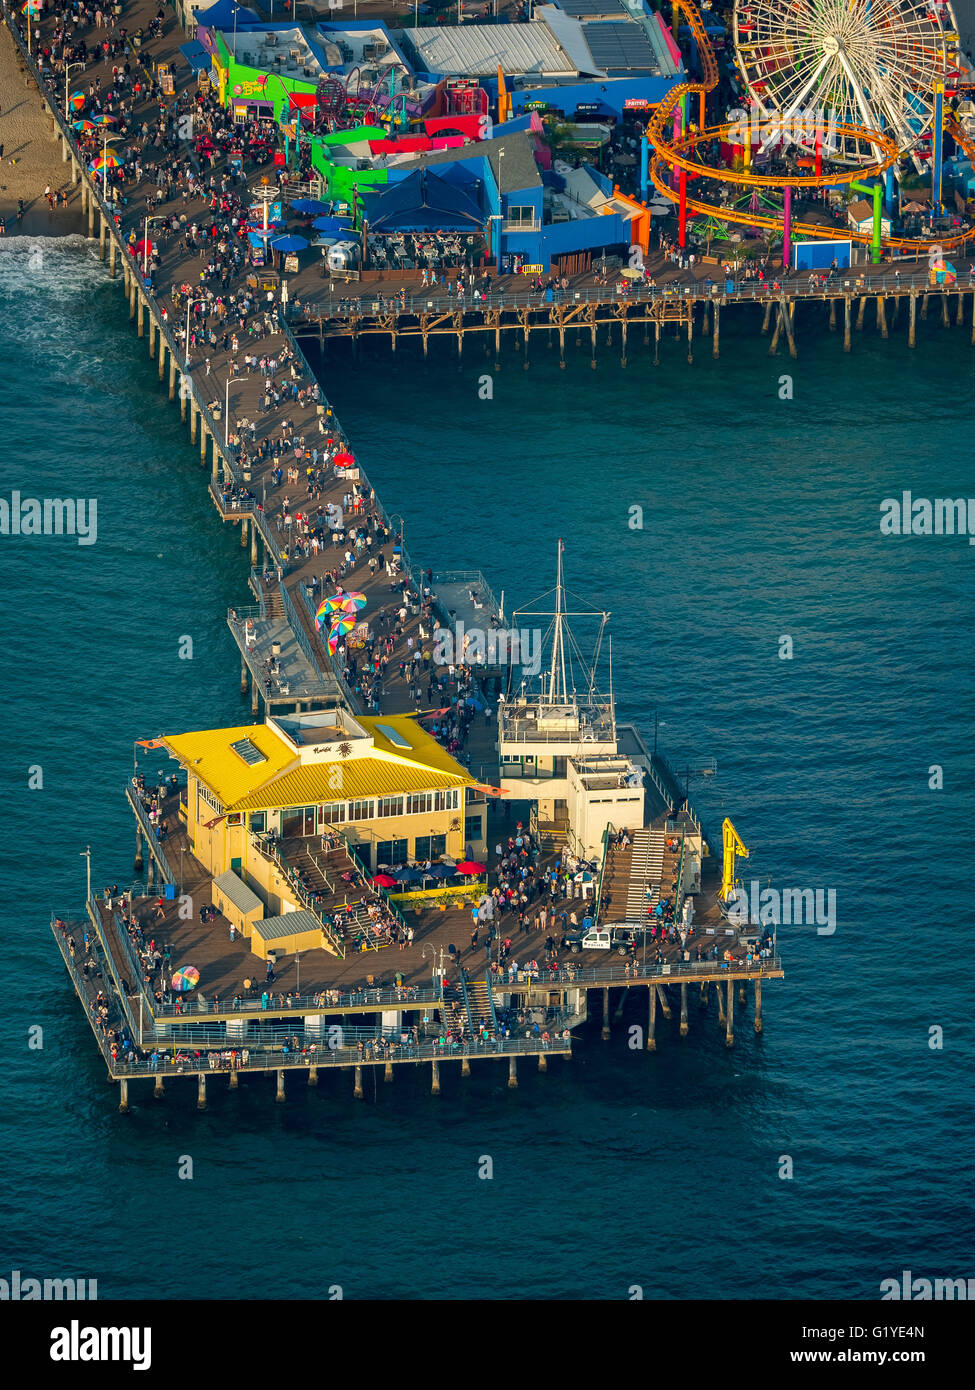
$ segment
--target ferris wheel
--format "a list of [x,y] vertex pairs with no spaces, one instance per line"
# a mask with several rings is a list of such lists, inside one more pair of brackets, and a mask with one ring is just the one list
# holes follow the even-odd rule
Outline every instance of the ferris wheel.
[[933,123],[936,83],[945,81],[953,65],[958,39],[949,5],[938,0],[735,0],[734,37],[738,67],[764,119],[791,117],[792,138],[808,147],[815,141],[816,121],[827,131],[826,144],[832,159],[844,163],[860,163],[871,142],[851,133],[836,132],[833,128],[846,126],[886,134],[908,155]]

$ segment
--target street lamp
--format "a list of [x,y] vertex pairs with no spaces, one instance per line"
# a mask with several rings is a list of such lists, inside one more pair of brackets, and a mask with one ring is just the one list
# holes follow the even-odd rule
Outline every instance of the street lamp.
[[84,68],[85,64],[81,62],[76,62],[67,64],[65,70],[65,94],[64,105],[65,115],[67,118],[68,112],[68,103],[69,99],[68,90],[68,84],[70,72],[74,69],[80,68]]
[[91,852],[89,844],[84,852],[80,852],[79,857],[85,857],[87,862],[86,866],[87,874],[87,894],[86,903],[91,901]]
[[186,312],[186,324],[184,345],[185,351],[184,367],[189,368],[189,362],[190,342],[189,333],[189,326],[191,309],[196,305],[208,302],[204,299],[200,298],[195,299],[188,297]]
[[103,180],[103,199],[107,204],[107,162],[106,158],[107,152],[107,144],[113,141],[121,139],[122,135],[109,135],[105,134],[103,137],[103,147],[102,154],[103,164],[102,168]]
[[143,243],[143,274],[144,280],[147,276],[148,260],[148,234],[149,224],[156,221],[167,221],[166,217],[161,215],[155,215],[151,216],[147,214],[145,218],[145,223]]

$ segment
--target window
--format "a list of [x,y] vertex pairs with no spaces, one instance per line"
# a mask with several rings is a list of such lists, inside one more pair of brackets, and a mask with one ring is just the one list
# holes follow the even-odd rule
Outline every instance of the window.
[[318,806],[318,817],[319,829],[323,829],[327,825],[345,822],[346,816],[346,803],[340,802]]
[[434,794],[430,792],[408,795],[406,809],[407,814],[428,814],[434,810]]
[[408,856],[408,843],[406,839],[398,839],[384,842],[378,842],[376,848],[376,861],[377,865],[385,864],[391,866],[399,865],[405,862]]
[[404,798],[401,796],[379,797],[376,807],[376,818],[399,816],[403,815],[403,808]]
[[349,806],[348,819],[351,821],[357,821],[368,820],[374,818],[373,802],[370,800],[358,800],[350,803]]
[[535,219],[535,210],[532,205],[525,206],[509,206],[506,215],[507,224],[511,227],[524,226],[533,227]]
[[467,816],[465,819],[465,841],[469,843],[472,842],[477,842],[482,840],[481,816]]
[[248,820],[248,824],[251,832],[256,834],[265,832],[267,816],[265,811],[250,813]]
[[414,853],[417,860],[435,860],[446,853],[446,834],[418,836],[414,840],[415,848]]
[[459,802],[459,791],[456,787],[448,790],[438,791],[434,794],[434,810],[438,811],[450,809],[457,809]]
[[[198,783],[197,788],[199,799],[203,801],[211,810],[218,813],[222,813],[223,808],[213,795],[203,785]],[[198,819],[207,819],[207,817],[198,814]]]

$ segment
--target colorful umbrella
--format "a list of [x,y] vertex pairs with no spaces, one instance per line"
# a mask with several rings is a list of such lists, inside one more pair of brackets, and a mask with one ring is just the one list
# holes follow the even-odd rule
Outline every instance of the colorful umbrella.
[[80,110],[84,107],[86,100],[86,96],[84,92],[80,91],[76,91],[71,93],[69,100],[69,105],[76,110]]
[[121,162],[115,154],[111,152],[106,152],[97,156],[89,166],[91,171],[100,171],[106,168],[111,169],[121,167]]
[[339,634],[334,630],[329,633],[327,641],[328,650],[333,656],[336,653],[339,642]]
[[107,114],[102,114],[93,118],[96,125],[105,126],[114,124],[117,118],[114,116]]
[[177,969],[172,978],[172,989],[177,992],[185,992],[195,988],[199,982],[200,976],[199,970],[192,966],[185,966]]
[[41,6],[39,0],[26,0],[21,9],[21,13],[29,14],[32,18],[36,18],[40,14]]
[[330,632],[330,636],[337,633],[343,635],[353,631],[357,624],[357,619],[354,613],[349,613],[340,611],[333,614],[331,618]]
[[341,451],[335,455],[332,461],[336,467],[348,467],[354,465],[355,461],[354,456],[346,451]]
[[342,608],[353,610],[360,609],[366,606],[367,600],[365,594],[358,591],[347,591],[343,593],[341,591],[333,597],[342,600]]
[[372,877],[371,882],[375,885],[382,887],[391,887],[396,886],[397,880],[387,873],[381,872]]
[[87,119],[80,119],[71,123],[73,128],[80,131],[90,131],[95,128],[93,122]]
[[333,611],[331,600],[327,599],[322,602],[316,611],[315,618],[319,625],[324,625],[326,619],[330,617]]
[[456,865],[454,872],[466,876],[474,876],[482,874],[486,871],[486,866],[476,862],[468,861],[464,861]]

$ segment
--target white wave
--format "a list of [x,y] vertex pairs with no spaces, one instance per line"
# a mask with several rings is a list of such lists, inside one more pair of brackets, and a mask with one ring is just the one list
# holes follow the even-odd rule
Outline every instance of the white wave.
[[26,253],[37,247],[46,250],[68,250],[87,249],[97,244],[97,240],[80,234],[71,234],[60,237],[36,236],[9,236],[0,237],[0,252]]

